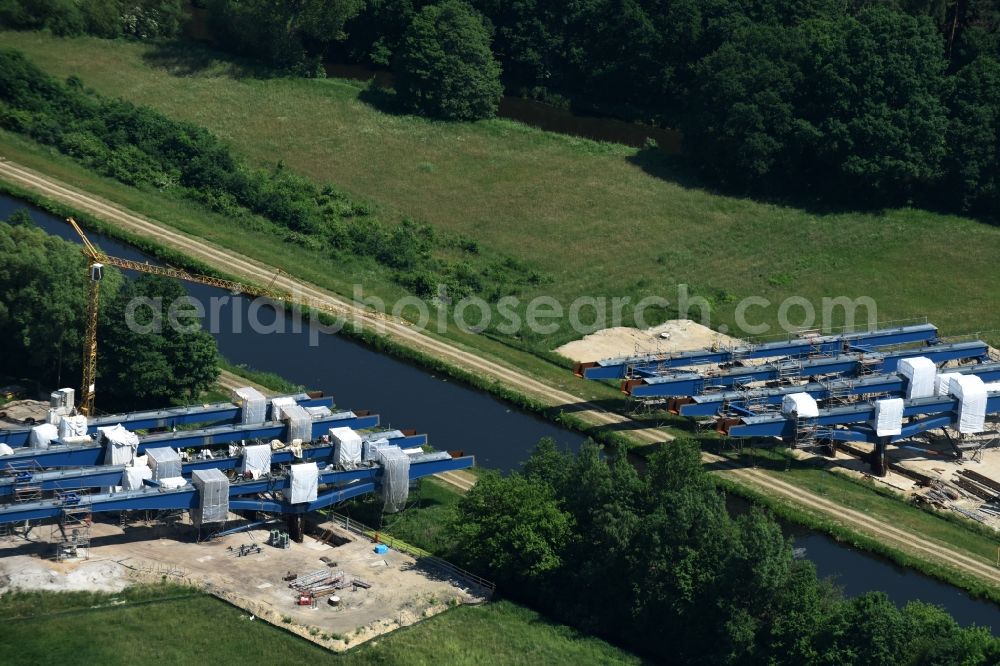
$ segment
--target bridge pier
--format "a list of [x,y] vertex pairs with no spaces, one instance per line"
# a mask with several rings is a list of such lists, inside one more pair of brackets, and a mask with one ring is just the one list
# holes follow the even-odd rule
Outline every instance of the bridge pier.
[[289,536],[292,540],[298,543],[302,543],[305,531],[304,526],[304,513],[289,513],[284,515]]
[[886,460],[886,449],[890,438],[882,437],[877,439],[873,450],[871,454],[871,466],[872,474],[879,477],[886,477],[888,470]]

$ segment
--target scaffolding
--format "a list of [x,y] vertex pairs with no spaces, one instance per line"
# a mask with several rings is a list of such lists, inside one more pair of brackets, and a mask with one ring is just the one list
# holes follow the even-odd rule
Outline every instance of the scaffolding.
[[739,399],[741,406],[750,411],[756,413],[762,413],[767,411],[767,402],[765,390],[760,388],[753,388],[747,384],[743,384],[735,387],[739,395]]
[[837,378],[818,382],[827,390],[827,403],[832,404],[844,405],[853,401],[854,394],[855,381],[848,378]]
[[36,502],[41,500],[43,496],[41,486],[32,484],[23,485],[19,484],[14,487],[13,495],[15,503],[21,503]]
[[51,540],[55,546],[55,560],[60,561],[79,558],[89,559],[91,538],[92,512],[90,506],[81,504],[81,497],[79,492],[58,494],[56,499],[64,505],[58,522],[53,527]]
[[880,369],[884,360],[884,354],[865,354],[860,359],[857,370],[857,376],[861,377],[873,375]]
[[795,423],[795,438],[793,444],[795,449],[811,449],[817,447],[817,425],[815,419],[796,416]]
[[785,385],[790,384],[800,379],[802,371],[802,362],[798,360],[792,360],[779,364],[777,371],[777,379],[780,385]]
[[42,489],[34,480],[34,474],[43,470],[36,461],[32,460],[27,465],[16,467],[7,467],[2,473],[13,480],[12,494],[14,503],[36,502],[43,498]]

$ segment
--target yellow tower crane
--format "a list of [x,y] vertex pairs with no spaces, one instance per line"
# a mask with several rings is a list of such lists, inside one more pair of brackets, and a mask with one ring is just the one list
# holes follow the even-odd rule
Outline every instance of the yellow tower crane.
[[88,267],[89,281],[89,294],[83,357],[83,374],[78,413],[89,416],[94,413],[95,385],[97,366],[97,326],[100,289],[104,265],[110,265],[123,269],[164,276],[225,289],[237,293],[242,293],[252,296],[262,296],[282,301],[291,299],[289,294],[272,288],[277,276],[272,277],[270,286],[266,288],[204,275],[189,273],[179,269],[157,266],[107,255],[93,244],[73,218],[67,218],[68,222],[80,237],[84,245],[83,252],[90,262]]

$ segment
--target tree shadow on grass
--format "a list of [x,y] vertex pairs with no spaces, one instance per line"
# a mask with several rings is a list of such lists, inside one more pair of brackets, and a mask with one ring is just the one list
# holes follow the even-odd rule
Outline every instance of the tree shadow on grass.
[[654,147],[647,147],[628,157],[628,161],[654,177],[690,189],[699,189],[714,195],[752,200],[759,203],[794,208],[816,216],[850,214],[881,216],[894,209],[912,207],[941,215],[961,215],[992,226],[1000,225],[1000,215],[990,210],[963,212],[947,206],[947,202],[936,199],[933,187],[914,196],[914,200],[887,200],[873,192],[854,189],[850,186],[834,183],[818,187],[779,178],[768,190],[757,190],[724,185],[701,171],[693,158],[668,154]]
[[237,57],[230,54],[217,51],[199,43],[182,40],[161,42],[154,45],[142,54],[143,62],[153,68],[163,69],[175,76],[183,77],[193,76],[210,72],[214,74],[228,76],[235,79],[248,78],[264,79],[287,76],[288,72],[250,60]]
[[[653,177],[676,184],[688,189],[700,189],[712,195],[751,200],[759,203],[800,209],[814,215],[826,215],[850,213],[880,215],[886,212],[885,206],[852,193],[848,196],[841,196],[839,200],[830,192],[818,192],[804,185],[795,192],[762,192],[743,187],[725,185],[710,177],[697,167],[695,160],[689,157],[670,155],[655,147],[647,147],[628,157],[628,161]],[[781,184],[784,189],[788,184]]]
[[376,110],[391,115],[411,115],[408,111],[404,109],[400,102],[398,97],[393,89],[383,87],[374,80],[369,82],[368,86],[361,90],[358,96],[359,100]]

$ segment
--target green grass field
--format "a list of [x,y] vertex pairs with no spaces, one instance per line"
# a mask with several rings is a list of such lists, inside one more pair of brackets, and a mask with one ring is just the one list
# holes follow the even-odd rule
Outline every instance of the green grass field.
[[[994,286],[1000,279],[1000,229],[971,220],[908,209],[863,213],[822,214],[713,194],[678,183],[665,168],[643,169],[637,150],[542,132],[503,119],[472,123],[445,123],[381,112],[361,100],[362,85],[346,81],[235,78],[230,65],[197,57],[186,63],[144,44],[83,38],[65,40],[37,33],[0,33],[0,44],[23,50],[46,71],[61,78],[75,73],[100,93],[120,96],[210,128],[257,164],[282,160],[293,169],[320,181],[331,181],[378,204],[387,220],[406,214],[476,239],[487,247],[525,259],[555,279],[540,289],[564,300],[581,295],[633,296],[659,293],[675,301],[674,284],[686,283],[716,306],[713,323],[732,325],[734,303],[746,295],[762,295],[776,305],[753,311],[753,319],[775,323],[778,302],[789,295],[803,296],[818,306],[823,296],[873,297],[882,321],[926,315],[950,334],[990,330],[990,340],[1000,340],[1000,319]],[[564,329],[546,341],[553,346],[571,335]]]
[[478,607],[459,607],[339,655],[261,621],[251,622],[247,614],[217,599],[186,588],[162,585],[134,588],[115,595],[86,593],[10,593],[0,597],[0,644],[4,644],[3,663],[11,666],[68,663],[91,664],[123,664],[150,663],[189,664],[257,662],[273,664],[304,664],[321,659],[346,666],[368,664],[600,664],[640,663],[637,658],[604,642],[550,622],[532,611],[503,600]]

